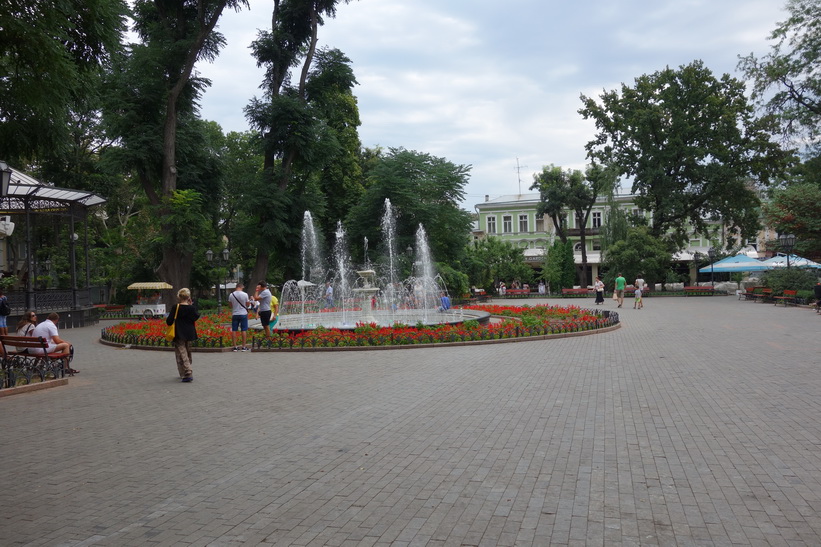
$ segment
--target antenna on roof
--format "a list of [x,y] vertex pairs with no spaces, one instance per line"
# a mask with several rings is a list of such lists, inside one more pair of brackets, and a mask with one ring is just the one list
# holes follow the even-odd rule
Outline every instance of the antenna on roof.
[[521,169],[527,167],[526,165],[522,166],[521,167],[519,163],[519,159],[517,156],[516,161],[516,168],[518,180],[519,188],[519,194],[520,196],[522,192],[521,189]]

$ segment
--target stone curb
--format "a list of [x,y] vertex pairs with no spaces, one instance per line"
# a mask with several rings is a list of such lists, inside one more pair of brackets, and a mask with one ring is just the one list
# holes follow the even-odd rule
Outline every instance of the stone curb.
[[41,382],[7,388],[0,390],[0,398],[17,394],[36,391],[67,385],[68,385],[69,378],[60,378],[58,379],[48,380]]

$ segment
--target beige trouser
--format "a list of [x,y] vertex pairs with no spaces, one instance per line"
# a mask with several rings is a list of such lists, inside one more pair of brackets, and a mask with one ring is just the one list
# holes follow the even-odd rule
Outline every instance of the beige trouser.
[[191,349],[191,342],[177,339],[174,339],[174,348],[179,374],[181,378],[187,377],[191,377],[193,373],[191,365],[192,360]]

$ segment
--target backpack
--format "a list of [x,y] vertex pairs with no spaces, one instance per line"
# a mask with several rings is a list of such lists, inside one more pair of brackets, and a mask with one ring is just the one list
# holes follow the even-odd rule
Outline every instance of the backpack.
[[1,299],[0,297],[0,316],[6,316],[10,315],[11,311],[10,307],[8,304],[7,299],[6,297],[2,297]]

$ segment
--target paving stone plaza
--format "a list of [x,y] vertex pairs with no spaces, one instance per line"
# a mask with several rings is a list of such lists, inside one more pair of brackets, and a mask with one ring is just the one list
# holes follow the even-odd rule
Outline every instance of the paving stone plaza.
[[[227,545],[469,545],[821,545],[821,317],[810,310],[739,301],[734,297],[648,298],[644,310],[621,309],[622,328],[610,333],[557,340],[404,350],[292,353],[195,353],[193,384],[180,383],[172,353],[109,348],[98,343],[99,327],[62,331],[77,348],[75,367],[82,370],[67,386],[0,398],[0,459],[5,470],[0,497],[0,545],[62,546]],[[549,301],[592,307],[593,299]]]

